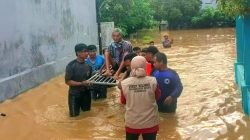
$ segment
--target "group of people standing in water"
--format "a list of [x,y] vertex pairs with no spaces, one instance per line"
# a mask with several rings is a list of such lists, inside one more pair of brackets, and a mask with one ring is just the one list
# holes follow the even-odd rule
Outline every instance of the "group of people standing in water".
[[[120,90],[120,102],[125,105],[125,122],[126,140],[137,140],[141,133],[144,140],[152,140],[156,139],[156,136],[159,129],[159,117],[158,112],[171,113],[176,112],[177,104],[177,99],[180,95],[183,89],[181,81],[176,71],[168,67],[167,55],[159,51],[157,47],[152,44],[148,48],[132,47],[131,43],[122,39],[122,33],[119,28],[115,28],[112,33],[112,37],[113,41],[108,48],[104,51],[104,55],[102,56],[96,54],[96,46],[92,45],[87,46],[86,44],[77,44],[75,47],[76,59],[70,62],[66,67],[65,82],[69,87],[68,102],[70,118],[80,115],[80,110],[85,111],[89,111],[91,108],[91,99],[106,98],[107,91],[107,87],[102,85],[95,88],[88,80],[94,73],[99,72],[104,76],[112,77],[118,81],[118,87]],[[174,42],[172,40],[166,41],[168,37],[161,43],[170,45]]]

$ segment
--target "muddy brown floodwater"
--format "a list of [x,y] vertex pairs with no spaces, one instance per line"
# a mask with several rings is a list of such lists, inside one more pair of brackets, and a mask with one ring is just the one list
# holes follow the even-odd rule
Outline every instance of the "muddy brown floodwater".
[[[146,35],[151,35],[159,49],[167,54],[169,66],[177,71],[181,78],[184,88],[183,92],[178,101],[178,107],[176,114],[160,114],[160,130],[156,139],[163,140],[167,140],[171,139],[176,140],[184,139],[193,140],[221,139],[230,140],[250,140],[250,122],[248,117],[242,112],[240,95],[234,82],[234,76],[233,65],[235,58],[235,31],[232,27],[223,29],[184,30],[167,32],[175,41],[172,48],[163,49],[160,43],[161,37],[165,32],[144,31],[137,34],[138,39],[135,45],[141,42],[140,38]],[[92,108],[90,112],[81,113],[78,118],[68,118],[67,95],[68,88],[64,83],[63,74],[34,88],[18,96],[13,99],[7,100],[0,104],[0,112],[7,113],[5,117],[0,116],[0,140],[88,140],[92,139],[97,140],[109,140],[124,139],[125,135],[124,128],[124,106],[119,103],[119,91],[116,87],[109,89],[107,99],[92,102]]]

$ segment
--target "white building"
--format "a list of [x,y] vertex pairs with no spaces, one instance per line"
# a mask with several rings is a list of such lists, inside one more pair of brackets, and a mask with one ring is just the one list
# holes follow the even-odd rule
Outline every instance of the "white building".
[[46,81],[55,76],[64,72],[67,64],[68,63],[75,58],[74,46],[78,43],[93,44],[98,44],[98,36],[96,14],[96,4],[94,0],[0,0],[0,82],[0,102],[6,99],[14,97],[22,92]]

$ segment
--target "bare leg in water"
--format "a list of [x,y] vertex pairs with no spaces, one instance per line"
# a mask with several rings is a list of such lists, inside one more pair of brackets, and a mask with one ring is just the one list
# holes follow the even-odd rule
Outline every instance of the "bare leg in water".
[[105,51],[104,55],[105,63],[105,67],[106,71],[102,74],[105,76],[112,76],[111,70],[110,69],[110,65],[112,65],[113,66],[115,62],[114,61],[111,57],[109,52],[107,51]]

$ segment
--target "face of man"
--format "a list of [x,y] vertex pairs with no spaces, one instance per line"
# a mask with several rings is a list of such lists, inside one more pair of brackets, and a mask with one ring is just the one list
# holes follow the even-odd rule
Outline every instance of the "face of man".
[[85,49],[84,50],[77,52],[77,56],[81,59],[83,60],[87,58],[88,56],[88,51],[89,50]]
[[141,51],[140,50],[137,50],[133,52],[135,53],[139,56]]
[[124,60],[124,66],[125,66],[127,70],[131,71],[131,66],[130,68],[131,64],[131,61],[130,60],[126,60],[125,62]]
[[113,42],[117,42],[121,41],[121,34],[118,32],[113,32],[112,35],[112,39],[115,41]]
[[89,50],[89,57],[92,59],[96,57],[96,50]]
[[142,57],[146,58],[146,53],[144,52],[140,52],[140,56],[144,56]]
[[149,62],[153,61],[153,54],[149,52],[147,52],[146,55],[146,60]]
[[157,61],[156,57],[153,58],[154,64],[154,66],[156,69],[160,69],[162,64],[162,63]]

